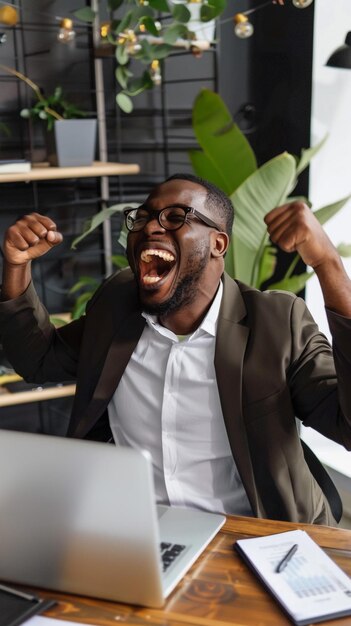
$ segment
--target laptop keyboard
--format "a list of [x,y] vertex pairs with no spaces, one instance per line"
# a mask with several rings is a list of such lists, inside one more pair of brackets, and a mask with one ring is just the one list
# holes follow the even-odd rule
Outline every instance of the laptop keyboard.
[[163,571],[166,571],[169,567],[175,560],[183,551],[187,546],[173,543],[162,542],[160,545],[161,552],[161,556],[163,567]]

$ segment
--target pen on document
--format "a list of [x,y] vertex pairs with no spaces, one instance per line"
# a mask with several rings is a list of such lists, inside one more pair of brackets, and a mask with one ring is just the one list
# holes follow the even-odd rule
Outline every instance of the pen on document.
[[294,544],[283,558],[278,564],[276,568],[276,572],[279,573],[283,571],[293,556],[296,552],[298,548],[298,544]]

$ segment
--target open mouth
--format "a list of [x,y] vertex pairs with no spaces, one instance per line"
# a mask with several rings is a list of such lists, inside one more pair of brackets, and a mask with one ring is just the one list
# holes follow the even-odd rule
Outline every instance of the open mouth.
[[173,268],[176,260],[174,255],[170,252],[163,249],[149,248],[142,251],[140,255],[139,271],[140,281],[143,287],[148,288],[155,288],[165,281]]

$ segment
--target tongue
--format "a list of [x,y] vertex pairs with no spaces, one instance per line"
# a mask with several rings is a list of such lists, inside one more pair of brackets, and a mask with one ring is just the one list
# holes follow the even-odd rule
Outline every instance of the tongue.
[[156,268],[152,269],[146,274],[146,276],[151,277],[158,277],[159,275],[156,269]]

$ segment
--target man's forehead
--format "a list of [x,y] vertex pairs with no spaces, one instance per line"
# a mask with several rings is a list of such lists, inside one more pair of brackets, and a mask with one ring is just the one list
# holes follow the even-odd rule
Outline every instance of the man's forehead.
[[167,181],[155,187],[147,199],[146,204],[152,201],[165,201],[169,204],[173,204],[179,202],[183,204],[193,205],[194,203],[203,205],[206,200],[207,194],[207,190],[202,185],[183,179],[175,179],[173,180]]

